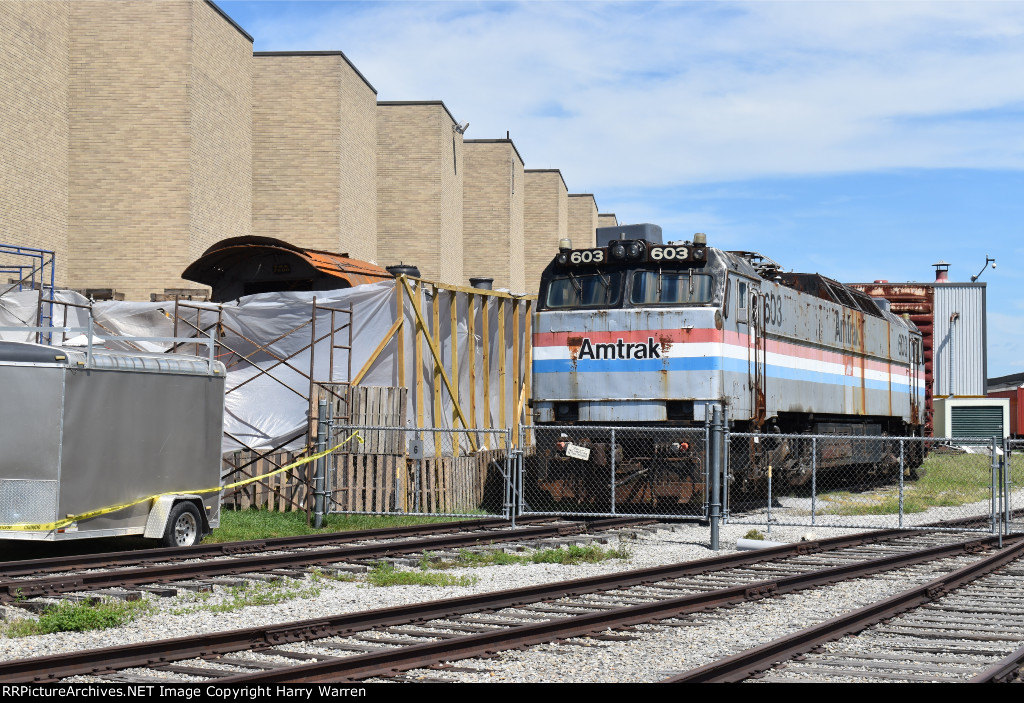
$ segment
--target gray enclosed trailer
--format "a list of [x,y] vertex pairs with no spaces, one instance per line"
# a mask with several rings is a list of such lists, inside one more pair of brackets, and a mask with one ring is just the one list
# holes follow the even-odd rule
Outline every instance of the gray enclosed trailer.
[[[210,359],[181,355],[116,352],[92,348],[88,351],[18,342],[0,342],[0,539],[59,540],[139,534],[162,541],[167,547],[194,544],[219,524],[221,440],[224,407],[225,373],[223,365]],[[97,512],[101,514],[64,524],[68,519]]]

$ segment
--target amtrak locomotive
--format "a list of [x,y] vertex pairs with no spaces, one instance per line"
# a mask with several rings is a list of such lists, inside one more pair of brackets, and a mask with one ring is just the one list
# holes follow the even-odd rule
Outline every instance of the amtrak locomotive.
[[[795,485],[809,478],[809,451],[770,436],[798,433],[850,435],[921,435],[924,401],[921,335],[912,322],[889,312],[888,305],[818,274],[785,273],[769,258],[751,252],[725,251],[708,246],[705,234],[695,235],[692,241],[662,243],[660,226],[636,225],[598,229],[597,248],[573,249],[567,239],[543,273],[533,325],[532,409],[537,426],[702,427],[714,404],[726,408],[732,430],[766,434],[766,440],[732,444],[732,465],[749,467],[732,475],[734,491],[751,489],[770,464],[776,466],[776,479]],[[638,439],[627,443],[616,468],[616,483],[630,485],[630,473],[647,476],[634,496],[637,501],[689,500],[703,489],[698,457],[688,464],[668,455],[691,443],[679,440],[659,447]],[[537,440],[536,474],[542,488],[557,497],[587,498],[566,472],[586,470],[586,463],[564,457],[565,437],[540,429]],[[865,466],[882,459],[851,446],[820,459],[818,467]],[[601,455],[602,436],[595,430],[587,441]]]

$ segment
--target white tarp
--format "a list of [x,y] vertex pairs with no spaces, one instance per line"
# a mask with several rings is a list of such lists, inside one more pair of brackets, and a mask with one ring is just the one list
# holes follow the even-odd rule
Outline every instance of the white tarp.
[[[220,319],[218,359],[228,365],[223,451],[227,452],[249,447],[268,450],[305,430],[308,421],[310,382],[311,313],[314,296],[318,307],[353,308],[351,363],[348,349],[332,349],[330,336],[316,343],[312,379],[317,382],[345,382],[363,367],[396,319],[395,282],[387,281],[338,291],[269,293],[247,296],[231,303],[189,303],[179,310],[177,337],[194,336],[196,328],[208,331]],[[440,332],[442,363],[450,375],[452,339],[449,305],[455,295],[457,308],[458,383],[460,402],[471,427],[500,427],[497,299],[488,303],[490,350],[490,419],[484,419],[481,321],[478,300],[476,319],[476,418],[468,418],[470,377],[466,294],[440,290]],[[131,349],[111,336],[175,337],[174,302],[94,302],[94,333],[108,349]],[[519,340],[514,339],[511,305],[505,317],[505,425],[512,426],[517,399],[514,392],[513,345],[519,344],[521,367],[524,361],[525,304],[519,306]],[[424,343],[422,369],[424,427],[456,427],[454,408],[447,390],[442,390],[442,416],[433,417],[434,364],[428,345]],[[0,326],[35,326],[38,293],[26,291],[0,297]],[[408,295],[403,296],[408,427],[415,426],[416,390],[413,348],[416,318]],[[398,386],[397,345],[393,339],[360,382],[365,386]],[[54,326],[87,327],[87,309],[55,305]],[[422,312],[429,328],[433,323],[431,289],[423,285],[420,295]],[[332,312],[321,309],[316,320],[317,338],[329,334]],[[87,305],[85,297],[69,291],[57,291],[56,300]],[[0,340],[31,341],[31,333],[0,331]],[[138,342],[136,346],[147,351],[168,351],[169,343]],[[176,351],[206,357],[207,348],[188,344]],[[335,329],[347,323],[347,315],[334,313]],[[335,345],[347,345],[347,330],[335,335]],[[303,436],[285,445],[289,450],[302,446],[307,439]],[[54,344],[61,343],[62,335],[55,335]]]

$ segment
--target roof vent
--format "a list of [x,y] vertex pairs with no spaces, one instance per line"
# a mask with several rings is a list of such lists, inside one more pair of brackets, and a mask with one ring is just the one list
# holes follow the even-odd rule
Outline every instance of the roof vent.
[[420,278],[421,274],[417,266],[400,264],[398,265],[387,266],[386,269],[389,273],[396,277],[404,275],[414,278]]

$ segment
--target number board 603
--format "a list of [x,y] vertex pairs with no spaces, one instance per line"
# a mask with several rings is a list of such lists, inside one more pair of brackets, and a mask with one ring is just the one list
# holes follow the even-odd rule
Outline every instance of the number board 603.
[[570,256],[570,263],[575,264],[602,263],[605,259],[605,251],[602,249],[593,249],[591,250],[574,250]]
[[690,251],[688,247],[682,246],[670,246],[666,247],[652,247],[649,256],[652,261],[669,261],[676,260],[683,261],[688,259],[690,255]]

